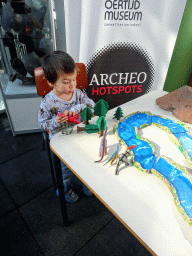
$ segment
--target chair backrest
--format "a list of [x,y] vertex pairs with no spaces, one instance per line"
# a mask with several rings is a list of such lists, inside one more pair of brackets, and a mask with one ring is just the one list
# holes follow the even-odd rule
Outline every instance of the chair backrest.
[[[48,84],[46,79],[44,75],[43,69],[40,67],[39,67],[34,70],[35,77],[35,81],[37,90],[37,94],[40,96],[43,96],[50,92],[52,89]],[[78,89],[82,89],[87,88],[88,84],[87,76],[86,71],[85,65],[82,63],[76,63],[77,66],[79,70],[77,74],[77,87]]]

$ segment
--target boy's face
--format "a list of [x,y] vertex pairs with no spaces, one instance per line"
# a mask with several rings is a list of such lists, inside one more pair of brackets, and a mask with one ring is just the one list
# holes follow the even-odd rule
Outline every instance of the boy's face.
[[54,93],[55,91],[57,95],[61,95],[65,94],[69,95],[73,94],[74,89],[75,91],[76,85],[76,80],[77,74],[76,69],[73,73],[69,74],[62,72],[59,73],[56,82],[53,84],[49,83],[49,84],[53,89]]

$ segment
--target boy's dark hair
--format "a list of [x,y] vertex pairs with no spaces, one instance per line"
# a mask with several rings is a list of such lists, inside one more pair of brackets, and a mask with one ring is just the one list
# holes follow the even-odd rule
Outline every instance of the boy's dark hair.
[[59,72],[63,71],[65,73],[69,74],[73,73],[76,68],[76,65],[73,59],[70,55],[65,52],[61,51],[54,51],[48,55],[43,56],[43,57],[41,60],[42,67],[44,71],[44,74],[46,78],[50,83],[54,83],[57,80]]

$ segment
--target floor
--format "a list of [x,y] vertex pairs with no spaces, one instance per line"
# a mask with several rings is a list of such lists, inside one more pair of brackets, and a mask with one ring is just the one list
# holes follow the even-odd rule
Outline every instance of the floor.
[[72,223],[69,227],[63,227],[62,222],[59,199],[55,194],[52,182],[49,165],[46,152],[42,147],[42,133],[23,134],[13,137],[7,117],[5,113],[0,113],[0,212],[1,250],[4,256],[14,255],[21,256],[37,255],[56,256],[70,256],[74,255],[78,256],[107,255],[119,255],[150,256],[151,254],[138,241],[112,214],[94,195],[90,197],[85,196],[79,189],[77,181],[77,191],[80,195],[80,200],[75,203],[67,203],[69,219]]

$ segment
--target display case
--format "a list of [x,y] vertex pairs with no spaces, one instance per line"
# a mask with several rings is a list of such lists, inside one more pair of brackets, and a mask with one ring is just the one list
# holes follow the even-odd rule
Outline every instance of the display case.
[[2,99],[9,120],[13,135],[22,133],[26,133],[42,131],[38,124],[37,118],[41,97],[37,95],[34,74],[34,69],[40,65],[40,61],[43,56],[56,49],[65,50],[65,34],[64,11],[64,5],[63,1],[43,0],[3,0],[0,4],[0,87],[3,100]]

